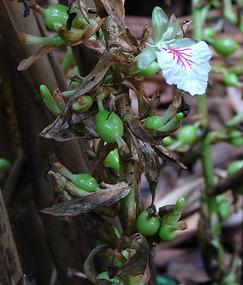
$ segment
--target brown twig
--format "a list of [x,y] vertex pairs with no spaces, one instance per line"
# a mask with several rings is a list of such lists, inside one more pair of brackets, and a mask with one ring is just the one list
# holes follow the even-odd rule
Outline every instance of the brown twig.
[[232,190],[242,185],[243,181],[243,169],[241,169],[232,175],[230,175],[223,179],[216,185],[210,190],[210,195],[214,195],[213,196],[225,193],[227,191],[230,189],[232,189]]

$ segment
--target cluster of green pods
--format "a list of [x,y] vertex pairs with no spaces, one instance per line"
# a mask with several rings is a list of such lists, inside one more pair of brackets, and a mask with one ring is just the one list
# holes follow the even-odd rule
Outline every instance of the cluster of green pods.
[[179,220],[181,216],[182,210],[186,202],[185,198],[181,197],[177,201],[172,210],[166,214],[161,218],[150,208],[145,210],[141,212],[136,221],[136,225],[138,232],[142,234],[147,237],[152,237],[158,234],[161,239],[166,241],[174,239],[176,236],[176,230],[185,230],[185,223]]
[[[56,31],[56,25],[59,24],[59,25],[66,26],[68,19],[69,16],[68,11],[68,7],[64,5],[60,4],[51,4],[53,5],[49,5],[46,9],[42,8],[39,10],[42,17],[44,23],[47,28],[51,30]],[[85,27],[87,23],[83,17],[81,15],[79,9],[76,9],[72,12],[76,14],[76,15],[73,19],[72,23],[72,27],[77,28],[83,28]]]
[[174,131],[179,128],[180,124],[184,117],[184,114],[181,112],[174,114],[169,114],[169,112],[164,112],[166,113],[162,116],[160,116],[154,115],[156,116],[151,116],[145,120],[144,124],[146,128],[158,132],[169,132]]
[[[220,38],[214,39],[214,37],[217,31],[217,26],[214,30],[214,28],[206,28],[204,31],[204,39],[210,43],[215,51],[220,55],[224,57],[226,57],[230,56],[236,52],[239,48],[239,44],[232,38],[228,37],[224,37],[226,36]],[[224,76],[223,79],[226,86],[239,86],[240,82],[238,77],[236,73],[226,70],[223,73]]]

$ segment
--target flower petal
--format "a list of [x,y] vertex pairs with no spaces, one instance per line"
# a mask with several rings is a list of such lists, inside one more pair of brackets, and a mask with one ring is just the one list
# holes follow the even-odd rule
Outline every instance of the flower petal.
[[162,73],[167,83],[171,85],[175,84],[178,88],[188,92],[192,95],[200,95],[204,94],[207,86],[208,78],[208,74],[211,68],[209,62],[212,54],[208,46],[205,42],[201,41],[195,44],[190,45],[186,47],[181,48],[175,48],[177,40],[173,42],[173,47],[162,43],[161,44],[159,49],[156,53],[158,63],[161,67]]
[[170,18],[168,26],[161,39],[161,41],[166,42],[164,41],[169,41],[177,39],[179,39],[183,38],[183,31],[180,24],[179,23],[177,19],[173,14]]

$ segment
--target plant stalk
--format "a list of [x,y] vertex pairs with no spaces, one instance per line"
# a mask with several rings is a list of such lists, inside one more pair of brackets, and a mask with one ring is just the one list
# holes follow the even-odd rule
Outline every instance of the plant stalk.
[[[213,186],[214,182],[213,166],[212,155],[211,145],[207,136],[206,135],[204,139],[203,137],[202,146],[202,161],[206,191],[207,192]],[[192,0],[193,6],[193,13],[192,11],[193,19],[193,38],[199,41],[203,38],[202,37],[203,19],[202,18],[201,11],[198,7],[199,3],[199,0]],[[197,101],[198,110],[201,115],[205,118],[204,125],[205,128],[209,127],[208,126],[208,116],[206,99],[205,95],[201,96],[198,96]]]
[[[214,173],[212,155],[212,149],[209,136],[207,135],[202,139],[202,144],[201,146],[202,150],[201,159],[203,171],[205,190],[202,201],[202,207],[203,215],[207,216],[208,222],[208,226],[210,227],[211,235],[211,241],[216,240],[219,246],[214,249],[218,252],[214,255],[217,259],[217,263],[220,264],[224,259],[222,250],[222,246],[219,239],[219,234],[221,231],[221,227],[219,222],[217,213],[215,213],[215,208],[216,198],[209,196],[210,192],[214,185]],[[199,4],[200,0],[192,0],[192,6],[193,28],[193,38],[199,41],[202,40],[204,17],[203,13],[202,8]],[[198,96],[197,101],[198,112],[201,114],[204,119],[204,128],[208,129],[209,125],[209,121],[207,109],[207,105],[206,96],[204,95],[202,96]]]

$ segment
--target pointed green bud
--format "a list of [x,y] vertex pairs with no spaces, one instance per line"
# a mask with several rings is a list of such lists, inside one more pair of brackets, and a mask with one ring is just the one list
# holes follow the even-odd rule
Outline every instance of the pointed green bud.
[[167,16],[163,10],[163,9],[159,7],[155,7],[153,10],[152,15],[152,34],[154,43],[156,43],[160,40],[168,25],[168,21],[169,21]]
[[46,85],[40,85],[40,89],[41,97],[45,105],[50,112],[56,117],[61,113],[61,111],[58,106],[55,100],[50,91]]
[[180,197],[177,201],[173,208],[172,212],[171,212],[167,214],[163,217],[162,218],[162,222],[160,223],[164,224],[175,225],[179,220],[181,216],[182,211],[186,203],[186,201],[184,197]]
[[61,65],[61,68],[65,74],[69,69],[70,69],[74,62],[74,55],[71,47],[68,47],[68,49],[65,56],[63,61]]
[[157,131],[162,132],[170,132],[174,131],[179,128],[180,124],[180,123],[183,119],[184,118],[184,114],[181,112],[179,113],[178,113],[167,123],[163,126],[158,129],[157,130]]

